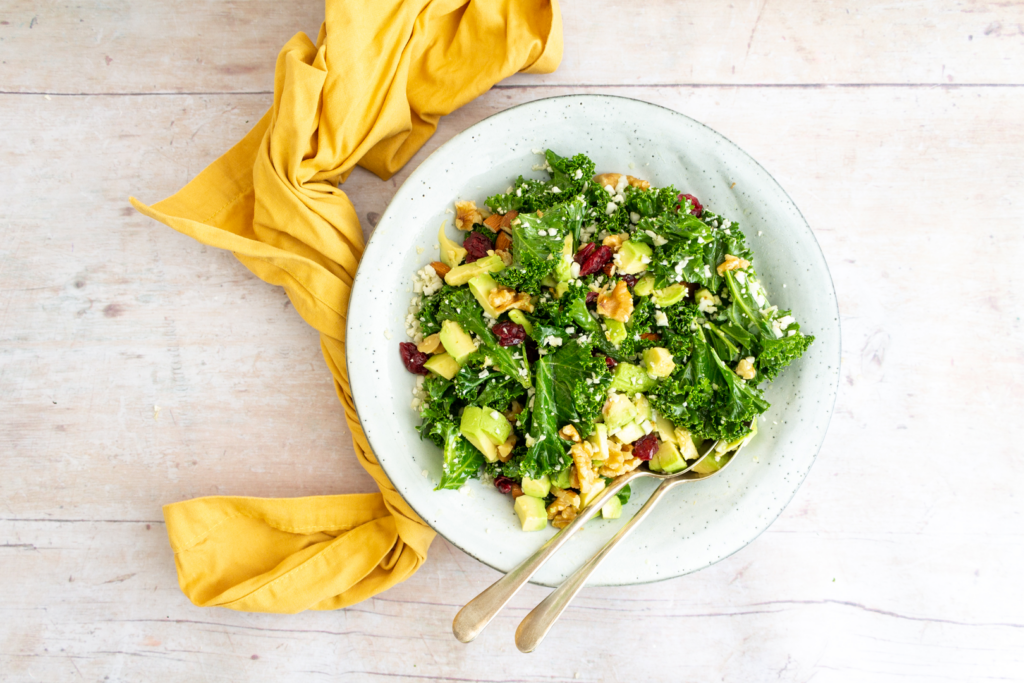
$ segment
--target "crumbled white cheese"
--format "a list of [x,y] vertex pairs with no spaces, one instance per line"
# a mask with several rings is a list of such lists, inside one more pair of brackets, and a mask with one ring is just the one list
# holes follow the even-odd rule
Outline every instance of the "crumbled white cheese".
[[581,169],[577,169],[574,173],[573,177],[576,181],[577,180],[581,179],[582,175],[582,171]]
[[424,252],[424,248],[420,246],[417,246],[416,249],[417,254],[421,254]]
[[392,335],[389,330],[385,329],[383,333],[385,338],[389,341],[392,337]]
[[573,279],[579,278],[580,270],[581,267],[580,264],[574,261],[570,267],[570,274]]
[[620,174],[618,181],[615,187],[615,192],[620,195],[628,184],[628,177],[624,174]]
[[547,237],[549,232],[545,229],[541,229],[537,231],[538,236]]
[[657,326],[668,326],[669,322],[667,316],[664,312],[660,311],[656,311],[654,316]]
[[636,224],[640,221],[640,217],[641,218],[639,214],[635,212],[630,212],[630,219],[631,223]]
[[609,215],[614,214],[618,208],[616,204],[612,202],[609,202],[606,207],[606,214]]
[[551,334],[543,339],[542,344],[549,346],[562,346],[563,341],[560,337],[556,337]]
[[560,193],[561,189],[557,186],[552,186],[549,190],[553,193]]

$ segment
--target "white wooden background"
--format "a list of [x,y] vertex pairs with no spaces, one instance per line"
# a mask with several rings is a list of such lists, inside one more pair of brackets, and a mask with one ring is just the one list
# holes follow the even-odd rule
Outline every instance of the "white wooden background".
[[1024,469],[1021,444],[1024,407],[1024,277],[1024,3],[1004,0],[836,1],[564,0],[566,59],[554,75],[514,77],[442,122],[437,135],[398,177],[386,184],[360,170],[346,186],[369,231],[402,180],[431,150],[467,126],[512,104],[573,91],[623,94],[675,108],[719,130],[762,162],[794,198],[814,229],[833,272],[843,318],[842,387],[828,439],[810,476],[785,514],[751,546],[704,572],[660,584],[584,591],[537,653],[521,656],[513,645],[514,627],[546,590],[531,586],[469,647],[454,641],[449,626],[458,607],[494,580],[497,574],[439,539],[416,577],[381,596],[341,612],[275,616],[195,608],[179,593],[159,505],[209,493],[284,496],[370,491],[373,483],[358,467],[317,341],[279,291],[259,281],[235,260],[135,214],[126,201],[130,193],[150,202],[171,194],[245,133],[269,105],[276,50],[297,30],[316,35],[322,0],[84,1],[78,4],[5,0],[0,15],[0,681],[468,681],[941,681],[1024,680]]

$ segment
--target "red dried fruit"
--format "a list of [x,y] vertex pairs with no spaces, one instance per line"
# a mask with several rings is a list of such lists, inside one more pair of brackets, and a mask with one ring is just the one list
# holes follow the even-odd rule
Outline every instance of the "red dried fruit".
[[613,254],[611,248],[606,246],[602,246],[595,249],[591,255],[581,264],[579,275],[581,277],[594,274],[602,269],[612,258]]
[[615,359],[609,356],[606,356],[605,359],[606,364],[609,370],[614,370],[618,363]]
[[621,275],[621,279],[626,283],[628,287],[632,288],[637,283],[637,276],[629,274]]
[[637,458],[643,461],[647,461],[651,460],[660,447],[660,441],[657,435],[653,432],[646,435],[634,443],[633,448],[632,455]]
[[486,257],[489,250],[493,250],[494,246],[493,242],[480,232],[470,232],[464,240],[463,247],[468,253],[466,260],[467,263],[471,263],[480,258]]
[[574,257],[574,261],[582,265],[587,258],[596,250],[596,243],[591,242],[583,245]]
[[503,321],[494,325],[491,330],[498,339],[499,345],[505,347],[518,345],[523,343],[527,336],[524,327],[510,321]]
[[595,303],[598,297],[598,293],[593,291],[589,291],[586,295],[586,304],[589,305]]
[[693,205],[692,215],[699,217],[703,212],[703,207],[700,201],[693,195],[684,193],[677,196],[680,202],[679,208],[681,208],[684,199],[689,199]]
[[501,493],[506,494],[510,493],[515,482],[511,478],[504,476],[499,476],[494,481],[495,486]]
[[424,363],[428,360],[430,356],[417,350],[416,344],[409,342],[403,342],[399,344],[401,357],[404,365],[410,373],[421,375],[427,375],[429,371],[424,367]]

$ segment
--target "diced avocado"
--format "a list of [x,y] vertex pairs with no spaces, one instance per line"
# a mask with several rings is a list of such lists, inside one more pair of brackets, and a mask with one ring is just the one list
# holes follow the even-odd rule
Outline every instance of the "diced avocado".
[[638,423],[646,420],[650,420],[652,416],[652,412],[650,404],[647,398],[641,394],[637,394],[634,398],[634,404],[637,409],[637,416],[635,419]]
[[476,406],[467,406],[463,412],[460,424],[460,433],[482,453],[488,462],[494,462],[498,459],[497,447],[492,440],[482,433],[481,429],[483,409]]
[[489,273],[482,273],[468,281],[468,287],[476,299],[487,314],[493,318],[497,318],[499,314],[490,303],[488,299],[488,294],[498,286]]
[[594,459],[608,460],[608,443],[607,439],[608,429],[606,424],[596,423],[594,432],[588,437],[588,441],[598,448],[599,458]]
[[655,414],[655,426],[658,432],[659,438],[663,441],[667,441],[678,444],[675,434],[673,426],[669,420],[660,414]]
[[[696,464],[691,471],[701,474],[710,474],[720,469],[727,461],[728,456],[722,456],[716,453],[712,453]],[[720,457],[721,460],[715,459]]]
[[458,372],[461,366],[447,353],[441,353],[430,357],[424,364],[425,368],[446,379],[451,380]]
[[515,323],[521,325],[528,335],[532,332],[533,327],[532,325],[523,312],[517,309],[512,309],[508,311],[509,318]]
[[504,444],[508,439],[512,430],[511,424],[503,414],[487,406],[481,407],[482,414],[480,428],[481,432],[491,440],[496,446]]
[[624,323],[606,317],[604,321],[606,339],[617,346],[623,342],[626,338],[626,329]]
[[688,287],[680,283],[676,283],[668,287],[653,292],[652,299],[655,304],[664,308],[674,305],[684,299],[688,292]]
[[555,292],[554,293],[555,299],[559,299],[567,292],[569,287],[567,282],[558,282],[555,288]]
[[438,236],[441,257],[441,261],[451,268],[454,268],[459,265],[468,253],[466,250],[447,237],[445,233],[445,222],[443,222],[440,228]]
[[669,474],[680,471],[686,468],[687,464],[676,445],[667,441],[663,441],[659,449],[651,460],[649,466],[651,470],[663,472]]
[[638,296],[650,296],[654,290],[655,279],[651,276],[647,275],[640,279],[633,288],[633,292]]
[[679,449],[681,455],[687,460],[695,460],[700,456],[691,434],[686,429],[680,428],[675,428],[674,431],[675,442]]
[[477,348],[473,340],[461,327],[457,322],[450,320],[444,320],[442,324],[439,336],[442,345],[460,367],[469,355],[475,352]]
[[488,462],[493,462],[497,460],[497,446],[505,442],[511,432],[511,426],[506,418],[496,411],[488,407],[467,406],[464,410],[461,418],[460,427],[461,434],[483,453]]
[[581,509],[586,508],[593,501],[601,495],[606,487],[605,481],[603,479],[599,479],[593,486],[587,494],[581,494]]
[[571,266],[573,262],[573,250],[572,252],[573,238],[571,233],[565,236],[560,260],[555,267],[554,273],[556,278],[559,282],[568,282],[571,278]]
[[614,497],[604,505],[601,510],[602,519],[616,519],[620,517],[622,512],[622,503],[620,502],[618,497]]
[[534,497],[543,499],[549,494],[552,485],[548,475],[543,475],[538,479],[533,479],[528,476],[524,476],[521,483],[521,487],[524,494]]
[[619,394],[613,394],[605,403],[602,410],[605,422],[606,429],[610,432],[620,428],[626,424],[633,422],[636,416],[636,408],[626,395]]
[[547,526],[547,513],[546,508],[542,499],[526,495],[522,495],[515,499],[514,508],[521,522],[523,531],[537,531],[544,530]]
[[647,373],[655,377],[661,378],[668,377],[676,367],[671,353],[668,349],[661,347],[653,347],[644,350],[642,356],[644,367]]
[[544,276],[541,281],[541,285],[547,287],[554,287],[557,285],[557,281],[550,274]]
[[571,466],[569,466],[557,473],[551,481],[551,485],[563,489],[567,489],[571,487]]
[[615,257],[618,272],[624,274],[637,274],[646,270],[653,253],[651,247],[641,242],[625,241],[621,246]]
[[473,262],[454,267],[447,273],[444,279],[446,283],[452,286],[458,286],[466,284],[472,279],[477,276],[484,273],[497,273],[503,270],[505,267],[504,263],[499,255],[495,254],[477,260]]
[[632,394],[649,391],[656,386],[656,380],[648,375],[646,371],[636,365],[626,362],[619,362],[613,373],[613,378],[610,387],[615,390]]
[[632,443],[644,436],[646,431],[636,422],[631,422],[620,428],[614,435],[617,439],[623,443]]

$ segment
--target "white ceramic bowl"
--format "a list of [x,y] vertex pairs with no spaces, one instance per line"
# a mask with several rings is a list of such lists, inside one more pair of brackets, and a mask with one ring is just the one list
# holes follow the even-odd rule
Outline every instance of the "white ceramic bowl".
[[[515,567],[556,531],[522,533],[509,497],[473,479],[466,492],[433,490],[442,468],[442,452],[417,434],[418,414],[410,406],[415,378],[403,368],[397,345],[406,338],[404,325],[414,271],[438,257],[436,234],[441,223],[448,219],[449,235],[456,234],[448,210],[456,199],[474,199],[482,207],[485,197],[505,190],[516,176],[547,177],[529,169],[544,160],[531,150],[551,148],[563,156],[583,152],[595,160],[598,172],[627,172],[661,186],[670,184],[699,198],[706,207],[740,223],[754,252],[754,264],[774,304],[792,309],[804,332],[817,336],[809,351],[766,389],[771,406],[759,426],[759,434],[728,469],[707,481],[676,488],[593,575],[591,585],[617,585],[657,581],[702,569],[746,546],[777,518],[803,481],[822,444],[833,408],[839,378],[840,334],[836,297],[825,260],[807,223],[780,185],[754,160],[726,138],[680,113],[641,101],[612,96],[574,95],[533,101],[498,113],[457,135],[427,158],[398,191],[372,235],[354,284],[348,323],[347,363],[358,414],[373,449],[392,482],[421,517],[443,537],[472,556],[503,572]],[[647,499],[657,482],[640,480],[619,521],[594,520],[535,576],[536,583],[556,585],[599,549]]]

